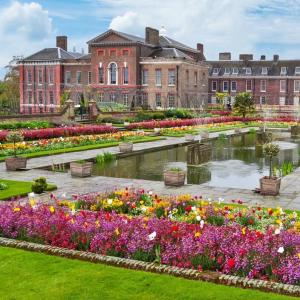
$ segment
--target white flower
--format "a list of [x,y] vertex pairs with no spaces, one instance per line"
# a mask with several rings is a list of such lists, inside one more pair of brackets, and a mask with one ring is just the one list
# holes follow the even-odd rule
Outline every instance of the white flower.
[[147,211],[147,207],[146,206],[142,206],[141,208],[142,212],[146,212]]
[[71,215],[75,215],[76,211],[77,210],[73,209],[71,211]]
[[218,202],[220,205],[223,201],[224,203],[224,199],[220,197],[219,199],[218,197]]
[[196,207],[194,206],[192,207],[191,208],[192,211],[196,211]]
[[284,252],[284,247],[279,247],[278,251],[277,252],[281,254]]
[[66,193],[63,193],[62,196],[62,198],[66,198]]
[[149,191],[148,194],[151,195],[154,193],[151,191]]
[[107,202],[110,206],[113,202],[113,200],[112,199],[108,199]]
[[203,229],[204,225],[205,221],[204,223],[204,220],[201,220],[200,223],[200,228]]
[[149,235],[148,236],[148,240],[150,241],[154,240],[156,236],[156,232],[155,231],[153,232]]
[[199,221],[201,221],[201,217],[198,215],[197,217],[196,215],[196,220]]
[[30,199],[31,198],[35,198],[35,194],[36,193],[32,192],[28,194],[28,198]]
[[274,233],[276,234],[274,235],[279,235],[281,231],[279,228],[277,228]]

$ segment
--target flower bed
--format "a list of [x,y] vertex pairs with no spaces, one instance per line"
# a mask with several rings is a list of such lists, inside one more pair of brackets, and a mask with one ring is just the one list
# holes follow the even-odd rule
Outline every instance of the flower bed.
[[181,120],[175,120],[153,121],[134,123],[132,123],[126,127],[130,130],[135,129],[141,129],[168,128],[173,127],[192,126],[217,123],[225,123],[238,121],[242,122],[253,122],[257,121],[276,122],[294,122],[293,118],[286,117],[282,118],[267,118],[263,119],[259,117],[251,117],[243,119],[242,117],[234,116],[226,116],[222,117],[200,118]]
[[[87,126],[65,127],[49,128],[41,129],[27,130],[22,130],[22,134],[25,140],[33,140],[48,139],[58,137],[80,136],[81,135],[98,134],[113,133],[118,131],[118,129],[110,126],[88,125]],[[6,138],[10,131],[4,130],[6,131],[0,131],[0,141],[6,141]]]
[[[257,215],[261,214],[262,228],[254,228],[250,217],[245,224],[236,220],[248,214],[253,215],[253,209],[235,206],[231,208],[217,204],[213,205],[187,195],[175,197],[162,197],[139,191],[123,190],[104,195],[89,195],[77,198],[75,204],[63,203],[53,205],[37,204],[32,201],[27,205],[13,204],[7,204],[0,207],[0,236],[73,249],[89,251],[96,253],[145,261],[162,263],[167,265],[200,270],[212,270],[230,274],[300,285],[300,238],[299,229],[296,224],[298,217],[294,213],[291,217],[280,210],[266,210],[256,207]],[[208,221],[211,214],[225,217],[223,225]],[[86,210],[75,211],[75,206],[79,204],[78,208],[91,208],[96,205],[96,211]],[[162,215],[157,215],[157,210],[160,206]],[[242,216],[236,213],[238,208]],[[278,218],[281,222],[272,222]],[[177,214],[182,217],[174,218]]]
[[[29,141],[21,142],[16,144],[17,154],[19,155],[38,152],[72,148],[89,145],[104,144],[121,141],[122,140],[133,140],[139,139],[146,135],[142,132],[118,132],[114,133],[94,135],[87,135],[68,137],[63,137],[51,139],[42,139],[35,141]],[[7,144],[2,144],[0,148],[3,151],[0,151],[0,157],[4,157],[9,156],[13,154],[13,144]]]

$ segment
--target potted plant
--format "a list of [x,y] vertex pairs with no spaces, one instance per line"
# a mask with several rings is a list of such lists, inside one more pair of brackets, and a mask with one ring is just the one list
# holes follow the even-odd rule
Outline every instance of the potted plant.
[[165,171],[164,172],[164,182],[166,186],[177,186],[175,187],[183,186],[185,182],[186,172],[184,171],[180,168],[171,168]]
[[133,143],[131,142],[122,142],[119,144],[119,148],[120,152],[125,153],[132,152],[133,150]]
[[264,152],[265,156],[269,157],[269,176],[266,176],[260,179],[260,193],[263,195],[270,195],[275,196],[279,194],[281,179],[280,177],[273,176],[272,172],[273,168],[272,167],[272,163],[273,157],[277,156],[280,150],[279,146],[273,143],[269,143],[264,145]]
[[93,163],[82,160],[78,161],[72,162],[71,161],[70,166],[71,175],[77,177],[87,177],[91,176]]
[[22,142],[24,139],[24,138],[21,132],[16,131],[12,131],[14,132],[11,132],[7,135],[6,140],[11,143],[13,143],[13,147],[14,155],[13,157],[6,158],[5,161],[6,165],[6,169],[9,171],[15,171],[19,169],[23,169],[26,168],[27,160],[26,158],[17,156],[17,152],[16,143]]

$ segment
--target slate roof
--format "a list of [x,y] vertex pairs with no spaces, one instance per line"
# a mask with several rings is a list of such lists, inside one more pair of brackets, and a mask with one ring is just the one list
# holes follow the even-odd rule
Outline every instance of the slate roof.
[[[280,60],[276,61],[272,60],[266,60],[262,61],[258,60],[251,61],[208,61],[211,67],[210,70],[210,74],[212,77],[225,76],[283,76],[281,73],[281,67],[287,67],[287,74],[284,76],[291,76],[300,75],[300,74],[295,74],[295,68],[300,66],[300,60]],[[213,70],[216,68],[220,69],[218,75],[213,75]],[[238,74],[232,74],[233,68],[238,68]],[[246,74],[246,68],[251,68],[251,74]],[[267,67],[267,74],[262,74],[262,69]],[[224,74],[226,68],[230,69],[230,74]]]
[[77,53],[68,52],[60,48],[46,48],[40,51],[39,51],[34,54],[23,59],[22,61],[47,61],[60,60],[75,59],[82,55],[83,54]]
[[181,58],[185,59],[192,60],[192,58],[186,54],[179,50],[175,48],[161,48],[156,50],[149,56],[154,57],[172,58]]
[[183,44],[170,38],[166,36],[160,36],[159,38],[160,46],[165,47],[169,47],[176,48],[182,50],[190,51],[196,53],[200,52],[199,51]]

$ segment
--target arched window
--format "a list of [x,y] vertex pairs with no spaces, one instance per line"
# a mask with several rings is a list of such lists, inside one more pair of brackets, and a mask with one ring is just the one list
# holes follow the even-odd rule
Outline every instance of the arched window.
[[113,85],[116,85],[117,83],[117,67],[116,63],[110,63],[109,68],[109,77],[108,75],[109,79],[109,83]]

